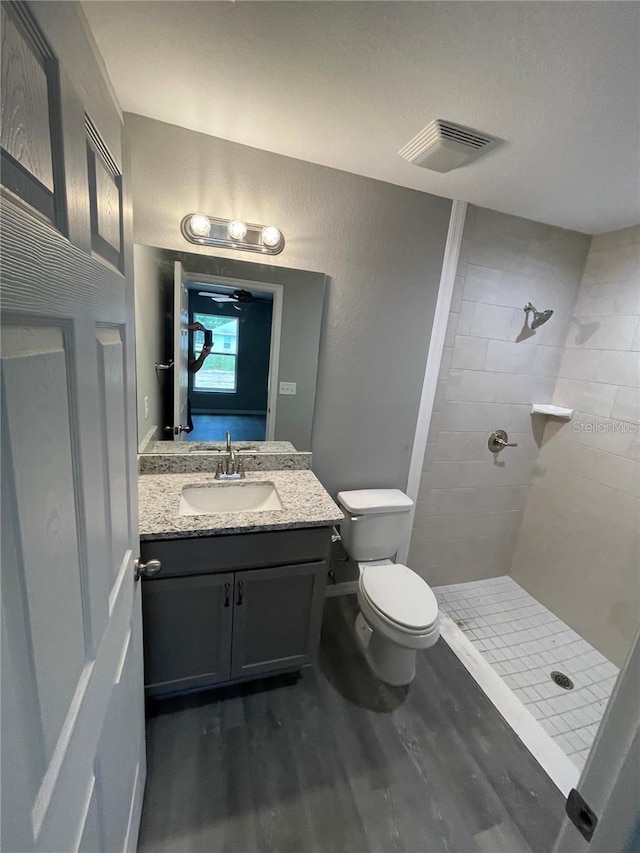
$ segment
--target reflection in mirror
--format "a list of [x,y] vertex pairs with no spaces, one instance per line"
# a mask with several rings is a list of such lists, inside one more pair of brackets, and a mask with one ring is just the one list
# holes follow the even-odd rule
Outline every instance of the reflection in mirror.
[[150,247],[134,245],[134,276],[136,323],[138,438],[140,452],[217,452],[224,449],[226,432],[231,433],[234,449],[256,452],[310,451],[320,335],[326,283],[325,274]]

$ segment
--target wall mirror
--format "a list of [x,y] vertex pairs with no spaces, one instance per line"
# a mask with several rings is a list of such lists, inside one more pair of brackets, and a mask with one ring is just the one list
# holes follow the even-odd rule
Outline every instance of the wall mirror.
[[327,278],[325,274],[135,244],[134,263],[138,434],[139,452],[189,452],[218,449],[229,431],[234,445],[257,452],[276,449],[310,451],[320,337]]

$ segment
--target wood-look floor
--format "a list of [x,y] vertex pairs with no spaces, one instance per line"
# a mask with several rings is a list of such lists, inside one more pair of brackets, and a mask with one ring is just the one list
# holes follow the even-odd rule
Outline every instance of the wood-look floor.
[[390,688],[373,677],[357,649],[350,626],[355,616],[355,600],[352,596],[327,600],[318,665],[298,677],[270,679],[189,697],[177,697],[152,707],[148,725],[148,774],[139,847],[140,853],[183,853],[201,851],[297,853],[336,851],[343,853],[441,853],[550,853],[562,819],[564,799],[442,640],[419,656],[416,679],[409,688]]
[[192,415],[194,430],[186,436],[188,441],[224,441],[228,430],[231,434],[233,442],[244,441],[264,441],[266,434],[266,415],[231,415],[219,414],[217,415]]

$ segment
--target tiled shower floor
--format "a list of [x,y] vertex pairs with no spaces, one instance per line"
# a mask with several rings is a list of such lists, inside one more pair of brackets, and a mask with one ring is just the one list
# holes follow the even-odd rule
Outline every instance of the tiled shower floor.
[[[582,770],[619,671],[616,667],[508,576],[474,582],[435,587],[434,591],[441,607],[460,628],[577,767]],[[555,669],[570,676],[575,685],[573,690],[565,690],[551,681],[550,674]]]

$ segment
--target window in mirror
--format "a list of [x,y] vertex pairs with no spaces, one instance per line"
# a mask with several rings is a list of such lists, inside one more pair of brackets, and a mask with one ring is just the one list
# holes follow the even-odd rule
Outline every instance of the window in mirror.
[[[193,384],[194,390],[202,392],[236,394],[237,386],[237,361],[239,330],[239,319],[203,313],[193,313],[193,323],[199,322],[213,333],[213,344],[211,353],[198,372],[194,375]],[[204,333],[196,330],[193,337],[194,358],[200,353],[204,344]]]

